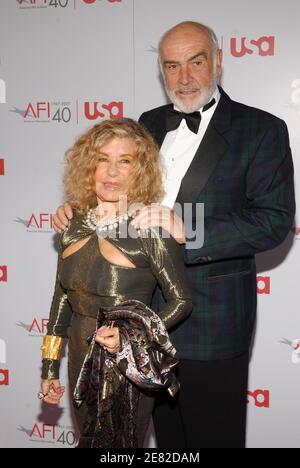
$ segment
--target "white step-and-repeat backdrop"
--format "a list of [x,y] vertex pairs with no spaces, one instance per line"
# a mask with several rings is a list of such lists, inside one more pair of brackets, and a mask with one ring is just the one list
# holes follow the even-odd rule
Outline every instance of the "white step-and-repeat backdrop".
[[[37,399],[40,369],[40,346],[46,327],[56,268],[56,255],[52,225],[52,214],[63,200],[62,177],[64,152],[85,129],[101,119],[128,116],[136,118],[144,111],[166,102],[157,62],[157,44],[162,33],[176,23],[189,19],[206,23],[216,30],[225,55],[223,86],[232,98],[266,110],[284,119],[288,124],[297,177],[300,169],[300,88],[299,30],[300,3],[294,0],[253,0],[247,3],[236,0],[110,0],[2,0],[0,6],[0,297],[0,447],[74,447],[75,437],[70,407],[66,397],[60,408],[45,408]],[[251,366],[248,402],[248,447],[300,447],[300,345],[299,299],[300,221],[295,220],[295,228],[283,246],[274,251],[258,256],[258,278],[259,312]],[[62,380],[66,382],[66,361],[64,357]],[[153,446],[154,442],[152,435],[148,443]]]

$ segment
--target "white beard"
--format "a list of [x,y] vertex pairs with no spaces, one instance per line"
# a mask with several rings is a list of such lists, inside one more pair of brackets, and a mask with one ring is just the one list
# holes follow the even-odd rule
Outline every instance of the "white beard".
[[[165,86],[166,91],[168,96],[171,101],[180,111],[188,114],[197,111],[201,108],[208,104],[218,84],[219,77],[215,74],[209,87],[204,89],[202,87],[200,96],[197,97],[189,104],[182,101],[178,96],[175,91],[171,91],[167,89],[167,86]],[[196,88],[191,85],[181,88],[184,90],[189,91],[193,89],[199,89],[198,87]]]

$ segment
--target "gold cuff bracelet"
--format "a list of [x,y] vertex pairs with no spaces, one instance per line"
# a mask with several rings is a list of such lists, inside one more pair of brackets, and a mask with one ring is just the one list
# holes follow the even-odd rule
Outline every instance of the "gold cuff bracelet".
[[42,354],[42,358],[45,359],[50,359],[59,360],[60,358],[61,351],[63,342],[63,338],[58,336],[48,335],[47,334],[44,338],[42,348],[41,346]]

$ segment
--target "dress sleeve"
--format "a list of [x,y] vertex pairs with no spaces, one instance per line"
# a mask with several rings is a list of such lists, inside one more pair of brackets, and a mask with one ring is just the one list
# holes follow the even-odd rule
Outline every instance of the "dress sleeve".
[[143,244],[150,262],[151,269],[161,288],[166,301],[166,306],[158,313],[168,330],[188,317],[192,310],[192,303],[191,294],[188,286],[182,250],[176,241],[172,238],[168,232],[160,228],[156,229],[147,230],[147,236],[143,233],[142,238]]
[[[67,331],[71,321],[72,315],[72,310],[67,297],[67,293],[63,288],[60,281],[60,273],[62,261],[62,245],[60,245],[58,256],[57,272],[54,293],[50,310],[49,321],[47,327],[47,336],[55,336],[65,338],[67,337]],[[59,359],[43,359],[42,370],[42,379],[59,379],[59,366],[60,362]]]

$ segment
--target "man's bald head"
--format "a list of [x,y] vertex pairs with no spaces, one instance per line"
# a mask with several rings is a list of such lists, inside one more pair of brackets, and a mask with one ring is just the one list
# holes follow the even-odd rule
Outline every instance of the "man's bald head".
[[159,45],[159,55],[165,42],[168,42],[168,40],[173,40],[177,37],[188,34],[189,35],[194,35],[200,34],[204,35],[209,38],[214,52],[216,54],[219,48],[218,39],[214,31],[209,27],[201,23],[190,21],[186,21],[178,24],[173,27],[164,34],[161,39]]
[[181,110],[187,113],[191,113],[199,109],[209,102],[216,88],[222,73],[222,52],[219,48],[216,35],[212,29],[200,23],[190,21],[186,21],[175,26],[164,34],[159,45],[160,63],[165,83],[167,93],[172,102]]

